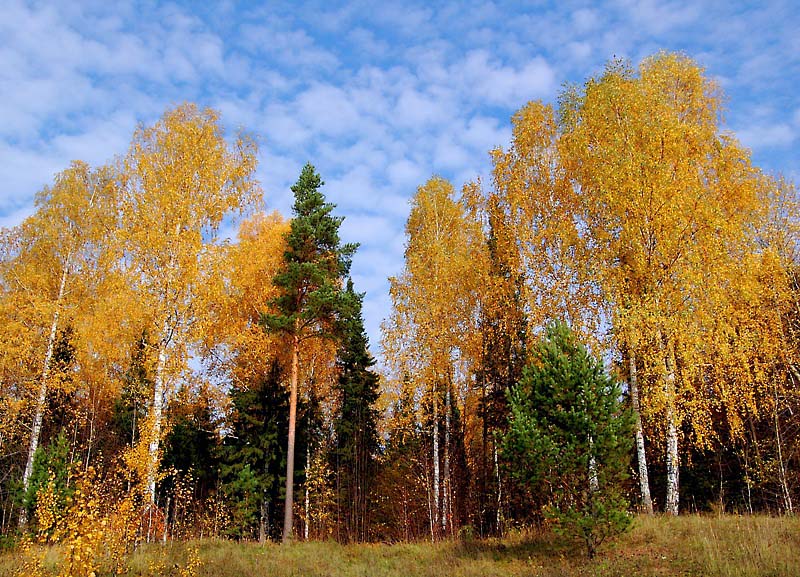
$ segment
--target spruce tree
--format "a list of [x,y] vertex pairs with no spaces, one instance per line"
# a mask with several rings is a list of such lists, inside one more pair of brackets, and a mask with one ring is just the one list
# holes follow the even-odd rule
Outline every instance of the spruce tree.
[[272,361],[267,372],[248,387],[234,387],[230,394],[233,410],[230,423],[230,434],[226,436],[223,448],[221,472],[224,491],[230,502],[235,518],[229,533],[234,537],[243,538],[252,537],[258,525],[259,541],[275,535],[273,521],[281,494],[281,484],[286,464],[285,450],[287,439],[289,398],[282,384],[283,376],[278,361]]
[[[209,402],[208,395],[203,392],[194,393],[182,388],[176,396],[176,401],[170,405],[170,430],[165,439],[162,466],[163,470],[172,470],[183,479],[192,479],[194,498],[200,501],[208,497],[217,483],[219,473],[218,450],[219,440],[214,414],[214,409]],[[174,490],[177,479],[169,475],[161,484],[160,490],[163,495],[170,495]]]
[[335,422],[336,443],[334,467],[337,481],[337,498],[344,539],[362,541],[367,539],[369,499],[375,472],[374,458],[378,447],[377,423],[378,415],[374,405],[378,398],[379,376],[369,368],[376,364],[368,349],[368,338],[365,331],[361,309],[362,296],[354,292],[352,280],[348,280],[347,289],[348,299],[356,305],[344,321],[343,336],[338,355],[339,376],[337,386],[341,404],[340,412]]
[[564,323],[555,323],[548,327],[542,340],[537,344],[518,384],[512,388],[509,398],[511,410],[508,433],[505,438],[505,451],[515,476],[535,491],[549,493],[551,501],[544,514],[554,520],[556,530],[563,535],[578,538],[585,543],[589,557],[593,557],[596,549],[605,539],[626,530],[631,524],[621,492],[621,482],[626,478],[632,445],[632,417],[621,405],[621,393],[618,383],[605,373],[601,361],[592,357]]
[[344,218],[331,216],[335,205],[327,202],[319,189],[324,184],[311,164],[305,164],[298,179],[291,189],[294,194],[293,217],[287,239],[288,247],[284,254],[285,268],[273,279],[281,294],[271,303],[273,311],[262,314],[262,321],[268,331],[286,334],[291,342],[290,404],[289,414],[283,543],[291,541],[293,532],[293,489],[299,360],[302,343],[307,339],[336,337],[341,331],[341,319],[353,306],[352,297],[342,289],[342,281],[349,273],[352,256],[357,248],[355,244],[341,244],[338,230]]

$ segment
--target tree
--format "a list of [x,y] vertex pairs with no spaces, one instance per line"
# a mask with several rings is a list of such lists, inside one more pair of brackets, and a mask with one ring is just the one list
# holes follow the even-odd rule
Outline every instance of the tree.
[[[285,471],[289,400],[282,382],[283,376],[278,362],[274,360],[268,363],[266,374],[246,387],[234,386],[230,394],[232,413],[229,423],[231,433],[226,436],[222,450],[222,475],[224,482],[223,490],[234,502],[236,521],[231,529],[234,536],[245,537],[252,535],[257,522],[259,539],[261,543],[274,533],[275,512],[279,510],[278,503],[283,475]],[[249,485],[252,480],[253,488]]]
[[505,451],[515,475],[529,485],[548,492],[553,500],[547,514],[557,521],[557,530],[563,534],[584,540],[589,558],[593,557],[597,547],[607,538],[624,531],[630,526],[631,518],[626,512],[620,484],[625,478],[632,442],[630,413],[621,406],[621,391],[617,382],[605,374],[601,360],[592,357],[565,324],[558,322],[548,326],[541,340],[533,349],[530,362],[525,368],[520,383],[513,387],[509,396],[511,411],[508,433],[505,438]]
[[[478,326],[480,303],[486,270],[485,243],[480,225],[463,201],[456,200],[453,186],[444,179],[433,177],[416,191],[406,226],[407,246],[405,253],[405,268],[401,275],[390,279],[392,314],[382,327],[384,352],[399,386],[414,388],[424,400],[419,407],[428,413],[419,416],[430,428],[431,447],[430,522],[432,535],[455,531],[452,516],[454,495],[450,466],[450,435],[463,433],[452,429],[452,405],[459,402],[466,406],[469,372],[480,354],[481,342]],[[445,442],[440,444],[440,427],[443,416]]]
[[[763,180],[735,139],[720,131],[721,94],[696,63],[680,55],[663,53],[644,60],[637,71],[622,62],[612,62],[601,77],[589,80],[583,89],[567,90],[561,97],[559,155],[570,184],[562,189],[561,203],[570,210],[570,220],[581,224],[575,235],[588,258],[584,267],[594,275],[609,319],[613,324],[616,349],[626,355],[633,403],[647,423],[656,421],[651,430],[666,441],[667,485],[665,511],[679,514],[679,442],[684,425],[691,429],[690,443],[701,446],[714,436],[711,414],[718,401],[736,415],[735,399],[753,399],[754,382],[750,377],[723,384],[706,367],[724,365],[740,353],[733,347],[718,347],[731,341],[740,329],[727,322],[738,293],[759,294],[756,268],[747,264],[760,253],[752,234],[764,210]],[[642,427],[636,426],[642,496],[647,502]]]
[[62,514],[66,508],[68,498],[73,490],[69,483],[77,466],[70,459],[69,443],[64,433],[60,432],[47,446],[40,446],[37,450],[29,482],[22,495],[22,506],[26,509],[28,518],[32,518],[37,509],[39,494],[50,486],[55,498],[54,509],[56,514]]
[[258,384],[270,376],[271,366],[265,359],[277,359],[280,365],[289,366],[285,335],[267,333],[260,323],[261,313],[280,292],[273,282],[274,277],[282,270],[284,253],[287,247],[285,238],[290,229],[289,221],[276,212],[269,214],[258,212],[241,222],[236,243],[224,243],[216,247],[209,259],[210,270],[199,288],[198,305],[205,312],[197,321],[202,339],[200,350],[206,367],[216,378],[243,390]]
[[176,378],[187,369],[188,347],[191,342],[200,340],[195,322],[198,287],[208,269],[208,254],[220,224],[234,211],[240,212],[257,202],[260,193],[254,174],[256,163],[256,148],[253,141],[240,135],[231,147],[225,140],[215,111],[185,104],[167,112],[154,126],[136,131],[120,177],[123,227],[121,231],[122,259],[130,282],[137,292],[139,308],[147,312],[143,321],[153,342],[155,364],[154,383],[148,417],[149,421],[144,441],[148,443],[148,463],[145,481],[150,502],[154,503],[165,404]]
[[[66,323],[84,329],[83,318],[91,316],[90,311],[97,298],[94,284],[104,268],[102,260],[107,252],[107,231],[114,221],[114,193],[109,169],[93,170],[83,162],[74,162],[70,168],[58,174],[52,187],[45,187],[36,197],[36,212],[17,227],[3,234],[3,258],[0,264],[0,283],[4,304],[13,311],[14,322],[3,327],[12,333],[2,335],[4,348],[13,354],[14,373],[9,380],[4,379],[2,395],[8,404],[10,400],[31,395],[32,412],[26,462],[22,478],[23,487],[27,488],[40,438],[49,394],[59,381],[53,373],[53,362],[59,335]],[[78,330],[74,338],[86,338],[91,330]],[[15,390],[5,390],[10,382],[15,384]],[[24,511],[20,519],[24,523],[26,518]]]
[[299,359],[303,342],[315,338],[331,338],[339,334],[338,322],[354,305],[353,298],[342,290],[342,281],[349,272],[352,256],[358,246],[354,244],[340,244],[339,231],[343,218],[331,216],[335,205],[326,202],[324,196],[318,189],[324,184],[310,163],[304,166],[296,184],[291,187],[295,197],[291,227],[286,239],[288,247],[284,255],[284,270],[275,276],[274,283],[282,293],[271,302],[274,312],[264,312],[262,322],[269,331],[283,333],[291,339],[290,401],[289,415],[283,543],[291,542],[293,532],[293,494],[295,437],[299,372]]
[[368,538],[369,520],[369,500],[375,474],[375,456],[378,450],[377,411],[374,406],[378,398],[379,376],[370,369],[376,363],[368,351],[368,340],[364,327],[361,311],[362,296],[354,292],[352,280],[348,279],[347,290],[350,300],[358,304],[344,320],[344,334],[339,349],[337,362],[340,372],[336,385],[340,398],[340,410],[334,424],[336,443],[334,454],[338,506],[346,540],[364,541]]

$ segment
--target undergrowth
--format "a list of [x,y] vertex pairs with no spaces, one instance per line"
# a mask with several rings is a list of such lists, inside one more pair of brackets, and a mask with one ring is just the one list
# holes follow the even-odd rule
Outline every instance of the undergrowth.
[[[128,557],[122,575],[139,576],[147,575],[241,577],[269,575],[276,577],[380,577],[384,576],[421,577],[447,575],[456,577],[505,576],[650,576],[682,575],[689,576],[796,577],[800,572],[800,518],[756,516],[683,516],[678,518],[660,517],[638,517],[632,531],[599,551],[595,559],[588,561],[581,549],[546,532],[521,532],[500,539],[449,541],[434,544],[421,543],[341,545],[331,542],[296,543],[290,546],[211,540],[141,546]],[[0,576],[16,575],[24,571],[25,557],[17,548],[0,553]],[[58,575],[63,551],[52,547],[40,549],[43,575]],[[97,577],[114,574],[114,567],[100,567],[96,571]]]

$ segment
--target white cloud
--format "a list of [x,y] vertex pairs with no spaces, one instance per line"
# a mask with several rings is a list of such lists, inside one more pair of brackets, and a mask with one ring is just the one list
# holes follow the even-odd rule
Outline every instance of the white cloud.
[[542,57],[533,57],[521,67],[516,68],[495,62],[485,50],[470,52],[462,62],[458,64],[452,72],[454,78],[460,77],[463,89],[472,91],[475,98],[490,104],[506,106],[520,106],[529,100],[551,96],[554,91],[556,84],[554,71]]
[[307,124],[308,119],[296,114],[294,110],[288,106],[281,104],[268,104],[263,113],[262,129],[266,139],[273,146],[292,149],[305,144],[309,141],[313,133]]
[[340,88],[327,84],[315,84],[297,98],[297,106],[298,120],[302,122],[316,134],[332,136],[341,136],[355,133],[358,129],[359,114],[346,93]]
[[797,132],[790,125],[783,123],[775,123],[777,124],[752,125],[736,132],[737,136],[741,142],[751,149],[774,148],[787,147],[792,145],[797,137]]
[[471,157],[467,150],[458,144],[457,140],[450,135],[439,137],[435,150],[434,163],[438,170],[457,171],[462,169],[471,162]]
[[572,23],[576,32],[581,33],[587,33],[597,28],[600,24],[600,18],[596,10],[583,8],[574,11],[572,15]]
[[443,98],[434,98],[416,90],[406,89],[399,96],[396,107],[392,114],[392,119],[397,126],[418,131],[429,131],[432,125],[441,125],[451,118],[451,112],[455,112]]
[[630,14],[634,23],[645,28],[649,32],[655,34],[662,34],[680,27],[687,27],[701,17],[701,11],[698,3],[666,2],[655,0],[624,0],[620,3],[622,11]]
[[405,158],[401,158],[389,164],[386,174],[391,185],[400,189],[414,187],[420,184],[424,176],[424,172],[418,164]]
[[113,156],[121,155],[127,152],[131,137],[136,127],[136,120],[128,110],[104,119],[96,119],[91,121],[84,131],[74,134],[61,134],[52,139],[49,144],[59,157],[74,160],[80,159],[87,162],[91,165],[98,166],[111,160]]

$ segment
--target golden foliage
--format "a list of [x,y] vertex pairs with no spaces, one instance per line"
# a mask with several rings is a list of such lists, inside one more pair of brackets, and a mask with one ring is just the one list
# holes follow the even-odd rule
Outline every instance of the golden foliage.
[[390,292],[393,306],[391,317],[382,327],[384,349],[387,362],[394,372],[397,386],[403,386],[403,379],[408,378],[407,383],[425,390],[438,383],[461,382],[468,376],[470,363],[476,359],[481,347],[477,312],[487,270],[485,240],[479,223],[463,204],[455,199],[452,185],[441,178],[432,178],[418,190],[412,201],[412,209],[406,226],[407,244],[405,255],[405,269],[401,275],[390,279]]

